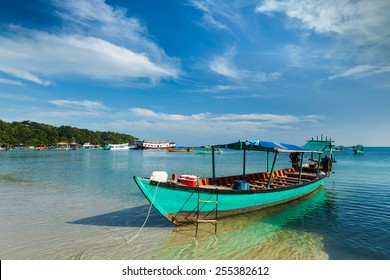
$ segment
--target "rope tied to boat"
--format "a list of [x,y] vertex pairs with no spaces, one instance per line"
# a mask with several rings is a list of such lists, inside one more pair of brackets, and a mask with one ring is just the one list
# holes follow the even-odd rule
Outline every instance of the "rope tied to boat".
[[153,206],[153,205],[157,192],[160,182],[158,182],[156,186],[155,192],[152,200],[150,204],[148,212],[144,222],[139,230],[130,240],[126,241],[126,243],[129,243],[136,239],[146,224],[150,216],[151,210]]

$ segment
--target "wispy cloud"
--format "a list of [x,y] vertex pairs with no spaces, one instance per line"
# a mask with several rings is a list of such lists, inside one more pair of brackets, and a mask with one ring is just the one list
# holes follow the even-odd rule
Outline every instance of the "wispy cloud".
[[213,85],[215,86],[211,86],[192,90],[189,90],[189,92],[199,92],[210,93],[221,92],[237,90],[244,90],[245,88],[235,85]]
[[[1,56],[1,49],[0,52],[0,58],[2,58],[2,62],[0,64],[0,72],[7,74],[14,78],[18,78],[22,80],[32,82],[41,85],[47,86],[53,84],[51,81],[42,79],[36,74],[27,69],[32,66],[26,58],[29,55],[26,53],[22,53],[24,54],[19,53],[13,49],[15,42],[12,42],[6,38],[0,37],[0,48],[9,48],[10,50],[7,56]],[[25,61],[26,64],[23,64],[22,61],[18,61],[18,58]],[[23,46],[24,50],[26,46]]]
[[339,78],[350,78],[355,79],[372,75],[376,74],[387,73],[385,72],[390,72],[390,66],[386,66],[380,67],[372,65],[359,65],[344,71],[338,74],[334,75],[328,77],[329,80],[333,80]]
[[296,0],[287,0],[283,1],[277,0],[265,0],[256,7],[256,12],[268,14],[277,13],[285,13],[287,17],[292,20],[290,27],[298,27],[303,29],[312,30],[318,33],[323,34],[334,33],[349,39],[355,44],[359,45],[363,45],[371,43],[389,43],[389,39],[390,31],[388,27],[390,23],[390,19],[388,16],[390,9],[390,2],[385,0],[360,0],[356,1],[346,0],[319,1],[313,0],[302,1]]
[[[25,102],[29,104],[31,107],[31,104],[38,103],[42,102],[37,98],[33,96],[29,95],[19,94],[5,92],[1,92],[0,90],[0,100],[2,100],[3,105],[4,103],[4,101],[16,101],[20,104]],[[15,112],[16,114],[20,114],[20,112]],[[5,106],[1,109],[4,110],[6,106]],[[13,109],[8,107],[7,109]]]
[[245,83],[243,84],[271,81],[281,78],[282,74],[278,72],[273,72],[269,73],[258,71],[253,71],[245,69],[240,69],[236,64],[236,48],[231,48],[221,56],[218,56],[213,59],[209,65],[210,69],[214,72],[218,74],[228,78],[232,81],[238,83]]
[[136,116],[144,119],[162,121],[184,121],[193,120],[197,121],[205,119],[209,113],[203,113],[191,115],[170,114],[162,113],[155,112],[151,110],[143,108],[132,108],[128,111],[130,112]]
[[228,13],[224,7],[212,0],[190,0],[190,4],[195,8],[203,12],[202,24],[206,27],[226,31],[232,32],[231,28],[225,23],[227,19],[231,19],[233,14]]
[[297,46],[293,45],[286,45],[284,50],[287,56],[287,60],[288,66],[293,67],[302,67],[303,65],[302,56],[304,55],[302,49]]
[[242,76],[240,72],[236,67],[233,62],[233,59],[236,53],[235,49],[231,47],[231,49],[221,56],[215,57],[211,63],[210,64],[210,69],[215,72],[223,76],[230,77],[228,78],[238,79]]
[[19,85],[20,86],[24,84],[18,81],[14,80],[7,79],[1,78],[0,79],[0,84],[16,85]]
[[81,117],[85,120],[90,119],[94,119],[95,121],[109,117],[111,113],[109,108],[99,101],[83,100],[49,100],[48,103],[56,106],[54,107],[48,107],[37,112],[32,112],[31,115],[33,119],[44,120],[48,123],[52,123],[51,119],[55,118],[57,123],[58,122],[63,124],[78,119]]
[[99,101],[81,100],[51,100],[48,102],[57,106],[57,107],[64,108],[78,109],[83,110],[90,111],[101,110],[105,110],[109,108],[102,104],[104,103]]
[[174,59],[168,57],[162,49],[152,40],[147,28],[137,17],[127,17],[127,9],[116,6],[111,6],[107,4],[105,0],[71,0],[67,1],[57,0],[52,0],[53,5],[57,8],[56,14],[63,20],[64,26],[68,33],[75,33],[81,35],[86,35],[99,38],[117,45],[130,49],[134,52],[147,54],[150,59],[157,62],[173,63]]
[[358,1],[344,0],[319,1],[313,0],[304,1],[294,0],[288,0],[284,1],[276,0],[265,0],[256,7],[256,12],[269,14],[277,12],[285,13],[291,19],[297,20],[300,24],[300,28],[310,29],[320,33],[326,33],[333,32],[346,35],[359,36],[366,40],[377,40],[383,36],[383,32],[389,34],[388,28],[383,24],[389,22],[388,13],[390,6],[389,1],[383,0],[362,0]]
[[178,78],[180,70],[176,59],[170,58],[150,39],[146,28],[142,26],[137,19],[127,17],[124,9],[111,7],[102,0],[85,0],[83,1],[52,1],[58,8],[58,15],[63,21],[64,27],[62,31],[55,34],[45,31],[33,30],[15,26],[9,26],[10,32],[0,36],[0,71],[10,76],[45,86],[53,84],[55,79],[59,77],[80,75],[91,79],[104,80],[114,80],[146,78],[155,82],[163,79]]

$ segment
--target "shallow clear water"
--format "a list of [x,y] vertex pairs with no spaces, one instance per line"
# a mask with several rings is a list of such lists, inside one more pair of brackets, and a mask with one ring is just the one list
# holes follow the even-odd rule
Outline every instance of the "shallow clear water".
[[[140,230],[150,209],[149,205],[134,183],[132,175],[149,176],[153,170],[164,170],[171,173],[211,176],[211,155],[195,155],[191,153],[169,153],[165,151],[34,151],[0,152],[0,259],[390,259],[390,148],[365,148],[365,155],[354,155],[350,149],[336,154],[335,173],[327,179],[324,187],[308,197],[283,205],[248,214],[218,220],[218,234],[214,235],[214,227],[208,224],[200,226],[200,231],[196,239],[194,225],[176,228],[152,208],[145,226]],[[216,155],[216,176],[242,173],[242,153],[226,150],[223,155]],[[246,171],[248,173],[266,169],[266,158],[264,153],[248,152]],[[279,167],[287,166],[287,154],[280,157]]]

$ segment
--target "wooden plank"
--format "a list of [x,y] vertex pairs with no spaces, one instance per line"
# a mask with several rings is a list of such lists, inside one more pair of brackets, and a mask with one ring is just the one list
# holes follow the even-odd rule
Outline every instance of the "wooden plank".
[[199,220],[201,219],[197,220],[197,223],[217,223],[217,220],[210,220],[212,219],[208,220],[207,219],[205,220]]

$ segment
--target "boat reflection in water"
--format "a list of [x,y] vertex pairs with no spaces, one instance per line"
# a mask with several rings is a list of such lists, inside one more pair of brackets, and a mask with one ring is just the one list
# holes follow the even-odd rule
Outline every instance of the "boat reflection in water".
[[324,225],[333,216],[327,214],[332,207],[327,198],[327,192],[323,187],[319,190],[302,198],[270,208],[219,220],[217,236],[214,232],[214,227],[209,224],[205,224],[200,227],[197,237],[194,237],[194,225],[189,225],[175,228],[158,249],[154,259],[280,259],[328,259],[322,236],[311,229],[318,227],[312,224],[306,229],[302,224],[318,223]]

